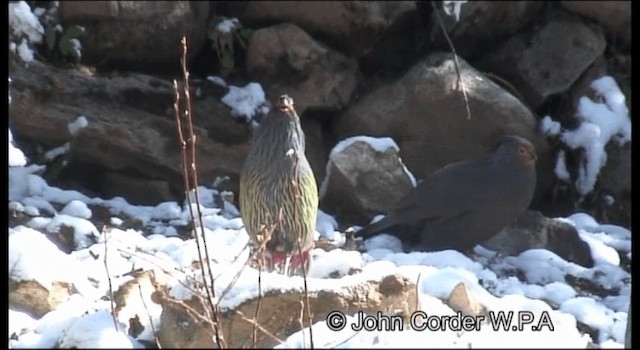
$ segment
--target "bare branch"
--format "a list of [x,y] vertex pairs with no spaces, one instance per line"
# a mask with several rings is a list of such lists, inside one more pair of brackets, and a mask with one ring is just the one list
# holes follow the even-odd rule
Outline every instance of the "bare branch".
[[142,301],[143,307],[144,307],[148,317],[151,328],[153,333],[157,348],[160,349],[162,348],[154,325],[146,303],[143,295],[141,286],[138,283],[138,286],[140,297]]
[[109,289],[109,296],[110,300],[111,312],[115,328],[118,333],[119,331],[118,323],[116,317],[114,297],[112,286],[111,278],[109,270],[107,261],[108,245],[106,226],[103,226],[102,231],[105,241],[104,258],[103,260],[107,277]]
[[459,65],[458,56],[452,41],[449,36],[436,6],[435,2],[432,1],[430,2],[445,37],[452,51],[453,55],[454,63],[457,75],[459,87],[462,91],[466,109],[467,115],[467,119],[471,119],[471,115],[468,97],[466,89],[460,72]]

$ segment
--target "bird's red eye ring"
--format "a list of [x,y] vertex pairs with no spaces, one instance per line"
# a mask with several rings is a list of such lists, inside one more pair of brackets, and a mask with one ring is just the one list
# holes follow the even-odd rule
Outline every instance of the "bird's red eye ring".
[[527,153],[525,149],[521,147],[520,149],[519,147],[519,153],[524,155],[525,154]]

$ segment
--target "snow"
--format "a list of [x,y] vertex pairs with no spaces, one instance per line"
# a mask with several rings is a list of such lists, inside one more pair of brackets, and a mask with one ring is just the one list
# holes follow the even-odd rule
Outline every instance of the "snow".
[[388,137],[383,137],[379,138],[363,135],[348,138],[337,143],[334,147],[331,152],[331,156],[336,155],[344,151],[348,147],[354,143],[359,142],[363,142],[367,143],[377,152],[384,152],[390,148],[396,151],[399,151],[399,148],[393,139]]
[[336,231],[338,227],[338,224],[334,217],[326,213],[319,209],[317,216],[317,222],[315,230],[318,232],[319,236],[323,237],[330,241],[335,241],[333,242],[341,241],[343,237],[340,233]]
[[73,38],[69,40],[69,42],[71,45],[72,49],[74,52],[74,57],[77,57],[75,58],[80,59],[82,55],[81,53],[82,47],[82,46],[79,40],[75,38]]
[[218,86],[226,88],[228,86],[224,79],[218,76],[209,76],[208,75],[207,80]]
[[34,60],[34,54],[30,45],[41,43],[43,38],[44,30],[38,19],[31,10],[28,4],[24,1],[15,2],[9,3],[9,28],[13,30],[13,36],[10,35],[10,39],[20,40],[20,45],[10,40],[10,49],[16,52],[21,59],[27,64]]
[[540,130],[543,134],[551,136],[560,134],[561,130],[561,125],[558,121],[553,121],[550,116],[546,116],[541,120],[540,125]]
[[[356,347],[361,346],[441,347],[447,346],[500,347],[521,347],[525,338],[527,347],[584,347],[590,342],[615,347],[622,346],[630,293],[630,274],[620,268],[616,252],[608,243],[630,249],[631,231],[612,225],[601,225],[588,214],[577,213],[561,220],[572,223],[592,248],[596,266],[590,269],[565,261],[553,253],[539,249],[526,251],[515,257],[501,257],[478,245],[475,250],[476,260],[456,251],[422,252],[403,252],[402,243],[395,237],[383,233],[364,242],[365,252],[313,249],[311,267],[307,281],[309,291],[333,291],[367,281],[378,281],[390,274],[400,274],[417,284],[421,309],[428,315],[449,315],[455,318],[457,313],[443,302],[458,283],[463,282],[474,296],[495,316],[500,312],[513,312],[514,317],[526,310],[538,321],[548,317],[554,328],[553,333],[543,326],[539,334],[526,327],[520,332],[494,330],[490,321],[471,331],[405,329],[401,331],[353,331],[349,326],[338,332],[328,329],[326,321],[317,322],[314,326],[314,346]],[[140,230],[109,227],[101,234],[89,220],[92,213],[89,204],[107,206],[112,212],[111,222],[122,224],[119,214],[124,213],[140,220],[147,227],[168,227],[169,223],[188,219],[188,206],[167,202],[152,206],[131,206],[122,198],[107,200],[91,198],[50,186],[32,170],[25,170],[32,185],[12,202],[13,208],[27,208],[26,199],[39,200],[43,203],[64,205],[58,213],[39,213],[24,226],[9,228],[9,274],[13,280],[35,280],[46,286],[55,281],[69,281],[79,286],[79,292],[40,319],[13,310],[9,312],[11,347],[142,347],[140,340],[153,340],[149,329],[134,339],[126,334],[125,313],[119,317],[119,331],[115,331],[108,301],[101,298],[108,289],[104,252],[114,290],[131,279],[126,274],[134,269],[183,272],[178,274],[201,280],[201,275],[193,267],[198,255],[194,238],[185,239],[163,233],[147,234]],[[218,190],[201,186],[198,191],[202,199],[205,237],[214,262],[212,268],[221,309],[229,310],[258,295],[257,271],[244,263],[249,256],[248,237],[237,216],[226,216],[212,201]],[[300,290],[303,278],[262,272],[262,292]],[[71,254],[65,254],[42,233],[58,231],[63,225],[73,228],[76,246]],[[317,237],[344,243],[335,218],[323,212],[318,212]],[[589,280],[603,288],[620,291],[604,297],[593,295],[567,283],[567,275]],[[168,281],[169,293],[173,297],[189,299],[194,292],[184,285],[185,279],[176,278]],[[308,329],[290,335],[281,346],[294,347],[309,344]],[[593,339],[578,330],[576,320],[595,329],[598,339]],[[160,321],[160,309],[154,304],[150,314],[156,327]],[[12,178],[8,187],[22,186],[25,180]],[[345,322],[353,324],[360,314],[345,315]],[[522,278],[516,278],[512,271],[520,271]]]
[[463,4],[467,2],[466,0],[451,0],[447,1],[443,1],[442,5],[444,10],[447,15],[456,17],[455,18],[457,23],[460,19],[460,12]]
[[242,117],[249,123],[255,115],[259,113],[265,114],[270,110],[266,106],[265,93],[260,84],[253,82],[246,85],[245,87],[229,86],[229,90],[226,95],[222,97],[221,102],[231,108],[231,114],[236,117]]
[[77,200],[71,200],[60,212],[67,215],[85,219],[90,219],[92,215],[92,212],[84,202]]
[[51,161],[57,157],[64,154],[68,153],[70,150],[70,143],[68,142],[62,145],[63,146],[56,147],[46,152],[45,151],[44,157],[46,160]]
[[556,164],[554,170],[554,172],[558,178],[559,179],[566,182],[570,182],[570,174],[566,167],[566,156],[565,152],[562,150],[558,152]]
[[226,19],[222,21],[216,26],[216,30],[223,33],[228,33],[232,31],[239,26],[239,22],[237,18],[232,18],[230,19]]
[[81,115],[74,121],[68,124],[68,128],[69,132],[72,136],[76,135],[78,131],[88,126],[88,122],[86,118],[86,117]]
[[73,322],[61,340],[60,345],[61,348],[88,348],[92,347],[105,348],[145,348],[134,340],[133,341],[125,334],[120,331],[115,330],[113,320],[111,313],[105,310],[101,310],[92,314],[84,315]]
[[[58,281],[73,282],[76,277],[72,271],[77,268],[76,262],[63,252],[42,233],[28,227],[21,226],[9,229],[9,275],[11,279],[16,281],[33,280],[46,287],[50,286],[53,281]],[[56,262],[54,263],[44,263],[42,262]]]
[[[555,122],[548,116],[541,121],[540,129],[547,135],[559,135],[563,143],[572,149],[584,149],[584,155],[578,168],[578,174],[575,184],[577,191],[584,196],[594,189],[600,169],[607,163],[607,155],[604,147],[612,140],[621,146],[631,141],[631,122],[624,95],[613,78],[609,76],[604,76],[593,81],[590,86],[601,101],[594,101],[585,96],[580,98],[577,108],[577,116],[581,123],[575,130],[561,130],[559,123]],[[565,181],[569,179],[566,166],[564,153],[558,155],[556,167],[557,177]]]
[[20,58],[25,62],[28,63],[34,60],[34,53],[32,49],[29,46],[26,39],[23,38],[20,43],[15,49]]
[[9,27],[12,28],[16,35],[23,35],[32,43],[41,43],[43,38],[44,30],[38,19],[32,12],[28,4],[24,1],[15,2],[9,3]]
[[8,131],[9,135],[8,154],[8,163],[10,167],[17,166],[23,166],[27,164],[27,160],[23,152],[15,145],[12,134],[10,128]]

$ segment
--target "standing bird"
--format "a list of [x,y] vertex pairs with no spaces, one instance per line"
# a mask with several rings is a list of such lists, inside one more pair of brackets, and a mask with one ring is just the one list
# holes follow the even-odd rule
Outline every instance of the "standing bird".
[[267,270],[282,269],[285,274],[299,274],[301,270],[308,271],[309,265],[309,251],[314,247],[313,239],[318,207],[318,192],[315,178],[305,154],[305,138],[292,99],[286,95],[281,95],[275,110],[267,115],[254,135],[249,153],[240,175],[240,193],[239,197],[243,221],[256,249],[264,249]]
[[512,222],[528,207],[533,196],[536,184],[535,163],[537,159],[535,148],[528,140],[517,136],[506,136],[495,151],[480,158],[450,164],[432,174],[420,183],[391,210],[386,217],[358,231],[355,236],[367,238],[396,225],[405,225],[420,226],[422,230],[420,237],[424,247],[433,250],[455,249],[461,251],[473,248],[476,244],[486,241]]

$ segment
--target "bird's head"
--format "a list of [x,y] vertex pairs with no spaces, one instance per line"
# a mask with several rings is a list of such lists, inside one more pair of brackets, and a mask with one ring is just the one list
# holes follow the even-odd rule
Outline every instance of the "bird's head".
[[508,135],[503,138],[500,146],[499,151],[507,154],[510,156],[514,157],[523,164],[529,166],[534,165],[537,159],[537,155],[535,147],[532,143],[524,138],[518,136],[512,135]]
[[277,108],[282,112],[286,114],[293,112],[295,112],[293,99],[287,95],[285,94],[284,94],[280,96],[277,104]]

